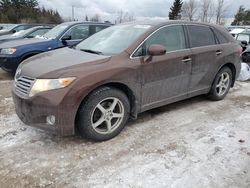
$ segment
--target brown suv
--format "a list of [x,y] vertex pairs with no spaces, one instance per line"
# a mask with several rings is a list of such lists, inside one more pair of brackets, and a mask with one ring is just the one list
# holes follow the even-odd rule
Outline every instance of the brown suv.
[[73,135],[78,129],[82,136],[99,141],[110,139],[119,134],[129,119],[136,119],[138,113],[198,95],[205,94],[212,100],[221,100],[226,96],[230,88],[234,85],[235,79],[238,75],[240,70],[240,56],[241,48],[226,30],[219,26],[178,21],[155,23],[144,22],[126,23],[108,28],[90,37],[73,48],[65,48],[35,56],[20,65],[16,73],[13,94],[17,114],[23,122],[29,125],[52,131],[61,135]]

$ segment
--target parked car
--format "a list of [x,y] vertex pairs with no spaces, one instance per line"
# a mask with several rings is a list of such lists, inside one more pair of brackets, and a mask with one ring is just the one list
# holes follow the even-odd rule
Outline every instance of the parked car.
[[45,26],[45,24],[18,24],[14,25],[10,24],[12,25],[6,25],[6,28],[4,28],[1,30],[0,31],[0,36],[5,35],[12,34],[18,32],[22,30],[24,30],[37,26]]
[[0,24],[0,30],[7,30],[17,25],[15,24]]
[[235,29],[231,30],[233,31],[228,32],[236,39],[239,33],[241,33],[245,31],[245,29],[241,28],[237,28]]
[[250,31],[245,31],[243,32],[238,34],[238,36],[236,38],[237,41],[239,41],[243,49],[243,51],[246,49],[250,42]]
[[73,135],[78,130],[82,136],[95,140],[102,141],[110,139],[119,134],[129,119],[135,119],[139,113],[158,107],[198,95],[206,94],[210,99],[215,101],[222,100],[227,94],[230,88],[234,86],[235,78],[240,74],[240,59],[241,47],[225,29],[220,26],[189,22],[175,21],[155,23],[143,22],[127,23],[111,27],[100,32],[81,42],[73,48],[65,48],[42,54],[31,58],[20,65],[15,76],[15,83],[13,89],[13,95],[16,111],[20,119],[26,124],[48,130],[61,135]]
[[241,61],[250,65],[250,46],[248,46],[242,54],[241,59],[243,60]]
[[44,35],[42,37],[28,40],[24,39],[17,40],[15,41],[11,41],[0,43],[0,67],[4,70],[8,72],[15,72],[19,64],[23,61],[30,57],[38,54],[44,52],[67,46],[71,46],[77,44],[82,40],[87,38],[93,34],[97,32],[110,26],[111,24],[84,22],[68,22],[59,25],[55,27],[48,32]]
[[50,26],[38,26],[36,27],[35,27],[28,29],[20,31],[10,35],[6,35],[0,36],[0,43],[3,42],[16,40],[20,39],[29,38],[35,38],[37,36],[42,36],[50,30],[53,28]]

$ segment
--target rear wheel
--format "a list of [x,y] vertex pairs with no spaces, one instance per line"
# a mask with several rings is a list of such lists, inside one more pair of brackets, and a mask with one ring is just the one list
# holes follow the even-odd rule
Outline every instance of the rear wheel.
[[208,95],[208,98],[215,101],[221,100],[225,98],[225,97],[228,93],[231,87],[232,83],[232,72],[230,68],[228,67],[223,67],[218,73],[215,78],[214,82]]
[[99,89],[98,89],[91,94],[83,103],[80,107],[77,117],[77,124],[81,135],[87,138],[98,141],[104,141],[112,138],[116,136],[121,132],[128,120],[129,116],[130,108],[130,104],[128,99],[126,95],[121,91],[115,88],[109,87],[104,87]]

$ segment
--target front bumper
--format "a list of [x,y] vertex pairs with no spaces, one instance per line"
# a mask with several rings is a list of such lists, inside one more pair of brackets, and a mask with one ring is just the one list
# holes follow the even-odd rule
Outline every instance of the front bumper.
[[[75,132],[75,128],[74,123],[75,119],[74,113],[74,109],[69,103],[64,100],[64,97],[60,97],[63,91],[55,92],[49,92],[45,94],[31,98],[25,97],[20,94],[13,88],[12,90],[12,94],[16,112],[21,121],[30,126],[39,128],[57,135],[66,136],[73,135]],[[46,118],[52,115],[56,117],[55,125],[48,124]],[[57,97],[56,93],[59,95]]]
[[8,55],[0,55],[0,67],[1,67],[5,70],[9,72],[15,72],[17,68],[21,61],[21,58],[17,57],[18,56]]

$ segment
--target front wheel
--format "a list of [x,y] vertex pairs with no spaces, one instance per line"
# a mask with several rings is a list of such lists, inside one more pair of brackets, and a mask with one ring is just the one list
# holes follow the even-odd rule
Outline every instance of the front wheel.
[[232,83],[232,72],[230,68],[228,67],[223,67],[218,73],[216,76],[210,91],[208,95],[208,98],[212,100],[217,101],[224,99],[225,97],[228,93],[231,87]]
[[87,98],[80,107],[77,117],[77,125],[81,135],[87,138],[98,141],[104,141],[112,138],[118,135],[122,130],[129,119],[130,105],[129,101],[126,95],[121,91],[115,88],[109,87],[104,87],[98,89],[91,94]]

